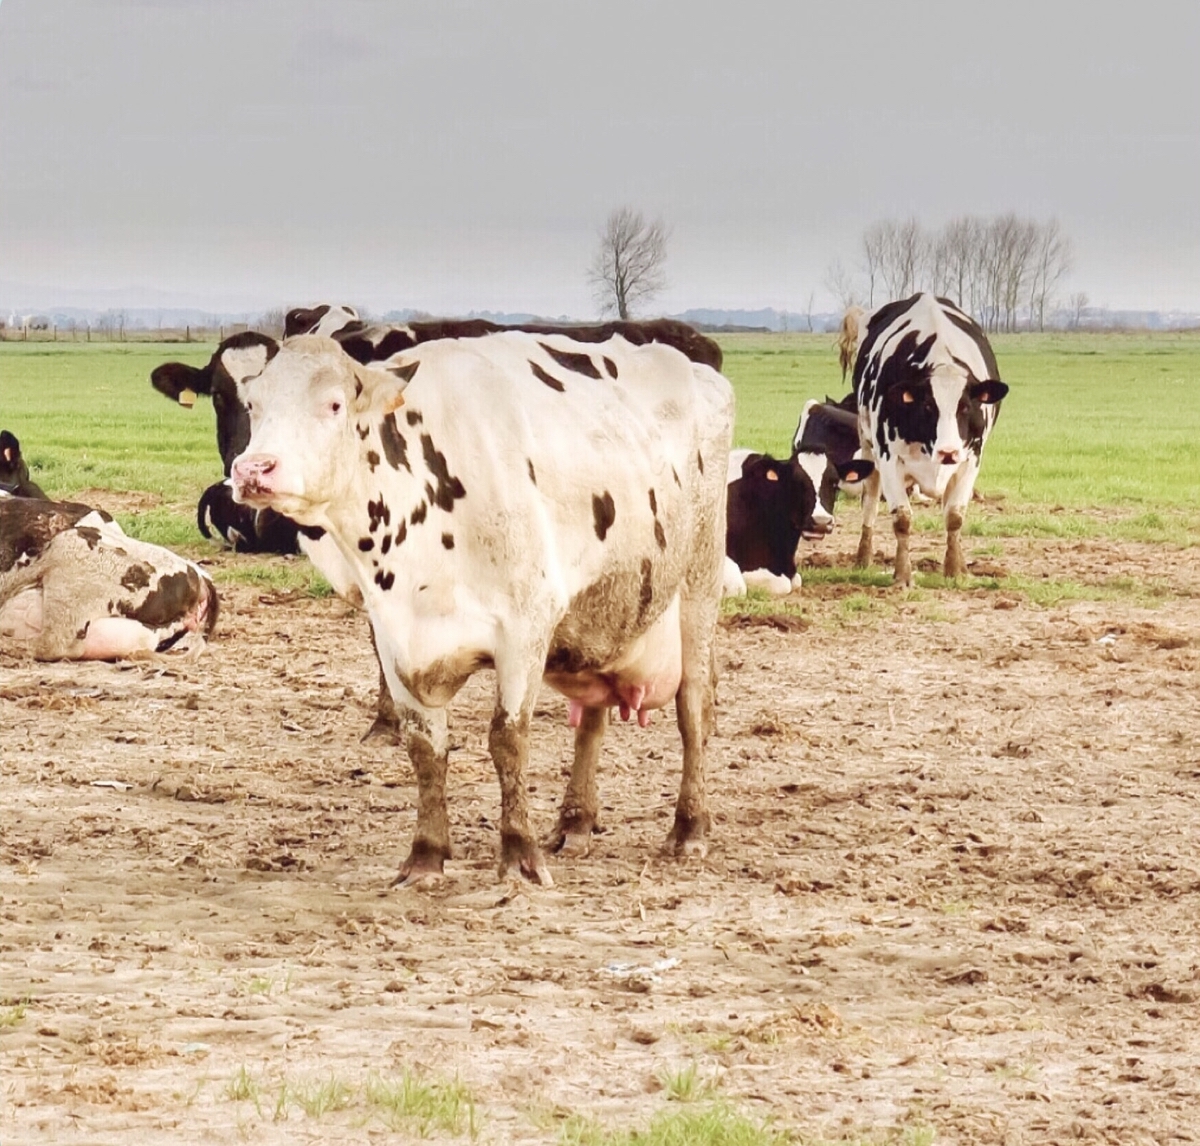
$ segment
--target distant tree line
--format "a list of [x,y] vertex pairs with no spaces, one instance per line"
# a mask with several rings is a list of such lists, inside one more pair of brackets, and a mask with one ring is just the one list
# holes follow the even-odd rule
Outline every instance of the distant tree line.
[[990,218],[962,215],[935,232],[927,229],[914,217],[902,221],[885,220],[874,223],[863,232],[858,265],[852,272],[838,259],[828,270],[825,283],[844,308],[859,304],[870,309],[890,299],[903,298],[923,289],[955,300],[989,331],[1015,331],[1021,326],[1042,330],[1055,302],[1055,292],[1072,264],[1072,245],[1056,218],[1044,223],[1010,213]]

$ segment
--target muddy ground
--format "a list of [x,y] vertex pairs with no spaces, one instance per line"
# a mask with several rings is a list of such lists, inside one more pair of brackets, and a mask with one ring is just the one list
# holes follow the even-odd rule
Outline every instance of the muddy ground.
[[[485,751],[490,681],[483,673],[455,701],[451,812],[457,855],[441,885],[413,891],[390,888],[414,823],[414,789],[401,751],[357,742],[371,717],[375,672],[363,620],[341,603],[225,588],[220,629],[201,657],[119,665],[41,665],[0,654],[0,1143],[329,1142],[455,1136],[432,1121],[387,1115],[369,1089],[412,1070],[433,1086],[457,1078],[472,1094],[480,1142],[555,1142],[564,1116],[580,1112],[611,1128],[647,1125],[694,1063],[696,1089],[809,1138],[961,1143],[1197,1141],[1200,1121],[1200,551],[1108,542],[1018,542],[985,559],[1028,574],[1096,583],[1124,576],[1166,591],[1156,608],[1127,600],[1035,606],[1013,592],[926,591],[907,601],[880,590],[848,610],[845,585],[806,589],[810,625],[726,624],[720,633],[720,729],[711,750],[712,850],[703,863],[660,858],[675,795],[679,754],[672,719],[612,729],[603,760],[604,829],[586,860],[552,860],[553,890],[496,882],[498,789]],[[544,696],[528,775],[537,822],[550,829],[570,758],[564,702]]]

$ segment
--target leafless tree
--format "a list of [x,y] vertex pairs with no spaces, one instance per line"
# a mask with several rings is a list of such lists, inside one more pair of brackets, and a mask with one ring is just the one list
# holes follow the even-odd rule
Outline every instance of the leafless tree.
[[282,339],[284,334],[286,316],[283,308],[279,307],[267,311],[260,315],[253,325],[256,330],[273,338]]
[[1046,310],[1052,299],[1052,293],[1060,280],[1070,270],[1072,263],[1072,247],[1070,241],[1062,232],[1057,219],[1052,219],[1047,223],[1040,226],[1033,258],[1029,305],[1031,326],[1036,322],[1037,330],[1044,330]]
[[1071,329],[1076,330],[1080,329],[1082,321],[1083,313],[1089,304],[1090,300],[1086,292],[1076,292],[1070,296],[1069,304],[1070,310],[1070,320]]
[[886,221],[879,225],[882,239],[879,267],[881,277],[891,299],[905,298],[916,290],[926,262],[925,254],[927,243],[923,229],[914,217],[902,222]]
[[863,261],[863,270],[867,280],[867,309],[874,309],[875,304],[874,299],[877,283],[885,257],[888,243],[888,227],[892,224],[876,223],[868,227],[862,237]]
[[815,296],[815,291],[810,291],[807,302],[806,312],[807,332],[813,333],[813,312]]
[[659,294],[666,286],[665,267],[668,231],[661,219],[647,222],[640,211],[626,205],[611,212],[600,235],[600,244],[589,272],[589,278],[602,313],[616,313],[620,319],[628,319],[635,308]]
[[836,300],[843,312],[854,306],[861,306],[868,302],[854,276],[838,258],[828,266],[824,280],[825,287]]

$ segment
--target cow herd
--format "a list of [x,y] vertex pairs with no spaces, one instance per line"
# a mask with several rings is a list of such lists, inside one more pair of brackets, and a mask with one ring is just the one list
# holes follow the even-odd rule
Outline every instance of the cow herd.
[[[368,615],[381,678],[376,730],[404,737],[417,780],[417,825],[400,881],[439,875],[452,849],[446,798],[449,737],[445,708],[474,671],[493,668],[496,694],[488,744],[501,788],[500,868],[548,885],[552,878],[528,818],[525,777],[534,704],[543,681],[565,697],[575,758],[550,846],[569,853],[585,853],[598,818],[597,764],[611,711],[643,724],[673,700],[683,753],[682,779],[668,845],[676,854],[703,854],[709,824],[703,765],[714,703],[714,636],[721,595],[759,585],[780,594],[798,588],[797,545],[829,533],[837,489],[862,489],[864,508],[858,563],[870,564],[879,497],[888,498],[896,541],[895,581],[910,586],[910,495],[914,489],[942,504],[947,533],[946,576],[964,573],[960,535],[984,445],[1005,392],[991,349],[975,322],[949,301],[921,294],[848,319],[854,389],[845,399],[806,404],[787,461],[731,448],[735,405],[717,344],[683,323],[665,320],[570,327],[501,327],[479,320],[370,326],[347,306],[290,311],[282,341],[250,331],[225,339],[202,369],[169,362],[152,372],[153,388],[187,408],[203,394],[212,399],[224,479],[204,491],[197,509],[199,529],[241,551],[304,552],[340,594]],[[0,434],[0,642],[22,642],[38,658],[116,657],[165,651],[212,631],[218,599],[209,578],[195,563],[126,536],[108,516],[84,506],[52,502],[31,482],[15,436]]]

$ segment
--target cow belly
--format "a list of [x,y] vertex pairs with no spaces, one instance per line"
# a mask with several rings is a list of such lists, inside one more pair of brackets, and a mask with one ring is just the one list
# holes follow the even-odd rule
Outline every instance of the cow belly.
[[605,707],[624,704],[634,711],[663,707],[673,699],[678,690],[682,673],[682,650],[678,595],[660,618],[608,664],[571,671],[547,671],[544,679],[555,690],[584,707]]
[[0,608],[0,638],[15,640],[31,640],[40,635],[43,627],[43,593],[40,586],[33,586],[18,593]]

